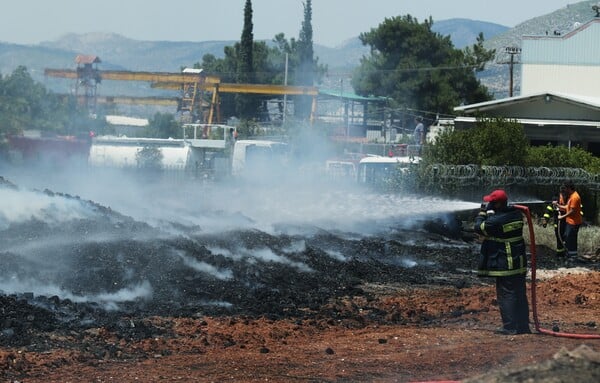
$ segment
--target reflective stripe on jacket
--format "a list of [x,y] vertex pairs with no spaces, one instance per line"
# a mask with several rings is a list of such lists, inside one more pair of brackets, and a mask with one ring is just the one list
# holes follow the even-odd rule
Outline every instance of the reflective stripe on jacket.
[[552,204],[550,204],[546,206],[545,213],[543,214],[543,218],[545,219],[547,224],[552,223],[555,228],[557,227],[559,212],[557,208],[556,210]]
[[527,261],[525,247],[525,243],[523,237],[523,217],[520,211],[513,207],[509,207],[489,215],[482,211],[476,218],[474,226],[475,233],[485,236],[481,248],[478,270],[479,276],[506,276],[519,274],[523,274],[527,272]]

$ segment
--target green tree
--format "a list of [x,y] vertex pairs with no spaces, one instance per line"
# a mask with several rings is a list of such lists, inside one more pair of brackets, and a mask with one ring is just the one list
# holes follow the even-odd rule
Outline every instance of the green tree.
[[[253,56],[255,72],[253,73],[254,82],[262,84],[282,84],[283,72],[283,65],[278,62],[280,58],[280,54],[276,48],[269,48],[266,43],[262,41],[258,42],[254,41]],[[211,54],[204,55],[201,63],[194,64],[194,68],[202,68],[208,73],[218,75],[223,83],[238,83],[238,69],[240,43],[237,43],[233,46],[228,46],[224,48],[224,58],[217,58]],[[235,94],[221,93],[220,110],[225,119],[234,116],[238,117],[240,116],[237,106],[237,99]],[[264,120],[265,109],[261,102],[271,97],[254,95],[250,95],[253,101],[253,113],[249,119],[255,119],[260,121]]]
[[[296,85],[313,86],[315,81],[315,75],[316,63],[314,59],[312,19],[312,4],[311,0],[307,0],[303,5],[304,9],[304,16],[297,44],[297,57],[298,65],[296,73]],[[304,96],[296,96],[294,102],[294,109],[296,117],[305,118],[310,115],[311,101],[310,97]]]
[[[244,11],[244,24],[240,42],[237,46],[237,83],[255,83],[254,43],[253,38],[252,5],[251,0],[246,0]],[[257,118],[259,101],[255,95],[249,94],[236,94],[235,98],[237,115],[242,119],[253,119]]]
[[[302,42],[293,38],[288,40],[282,32],[274,36],[272,47],[264,42],[253,42],[252,54],[253,58],[253,78],[256,83],[263,84],[272,84],[283,85],[285,74],[285,57],[288,56],[288,85],[311,85],[315,82],[319,82],[327,71],[327,67],[318,63],[318,58],[313,58],[312,35],[312,28],[311,23],[312,9],[309,1],[305,6],[305,25]],[[241,47],[242,43],[238,42],[231,46],[224,47],[224,55],[222,59],[210,54],[204,55],[201,62],[194,64],[194,67],[203,69],[208,73],[220,76],[222,82],[231,83],[240,82],[238,76],[241,59]],[[236,101],[234,94],[221,94],[221,101],[220,106],[221,112],[225,119],[232,116],[240,116],[236,107]],[[255,108],[255,120],[264,121],[267,115],[264,103],[267,99],[279,98],[283,101],[283,96],[261,96],[253,95],[258,104]],[[306,76],[300,75],[301,51],[303,52],[302,57],[309,57],[302,69],[307,76],[312,76],[307,80]],[[304,113],[309,113],[311,104],[307,104],[308,108]]]
[[174,115],[170,113],[157,113],[149,120],[149,125],[147,130],[150,137],[161,138],[182,138],[182,132],[181,127],[179,123],[176,119]]
[[244,24],[240,44],[238,49],[239,55],[238,54],[237,77],[239,83],[252,83],[254,79],[254,73],[253,50],[254,46],[253,35],[253,26],[252,17],[253,13],[251,0],[246,0],[244,11]]
[[461,165],[471,164],[482,165],[523,165],[526,161],[529,144],[522,125],[516,122],[500,118],[492,119],[478,119],[476,126],[472,129],[460,130],[445,130],[436,138],[434,143],[428,146],[423,156],[426,163],[439,163]]
[[556,167],[581,168],[591,173],[597,174],[600,173],[600,159],[584,149],[577,147],[568,148],[567,146],[555,146],[548,145],[544,146],[530,147],[527,152],[527,156],[525,162],[526,166],[541,167]]
[[361,33],[359,37],[363,44],[371,47],[370,55],[362,58],[359,67],[355,69],[352,80],[352,84],[356,92],[362,95],[386,96],[392,99],[392,107],[425,111],[435,114],[450,114],[454,107],[463,103],[473,103],[491,99],[491,95],[476,77],[476,71],[483,70],[486,61],[492,58],[495,51],[488,51],[483,48],[483,35],[479,36],[477,43],[473,47],[462,50],[454,48],[449,36],[443,36],[431,30],[433,23],[431,18],[421,23],[410,15],[388,18],[377,27],[366,33]]
[[86,135],[91,130],[99,131],[106,126],[103,118],[93,118],[89,116],[86,109],[79,106],[74,97],[66,97],[57,95],[47,91],[43,85],[33,80],[24,66],[19,66],[9,76],[0,76],[0,136],[5,137],[12,134],[19,134],[24,130],[39,130],[47,134],[72,135]]

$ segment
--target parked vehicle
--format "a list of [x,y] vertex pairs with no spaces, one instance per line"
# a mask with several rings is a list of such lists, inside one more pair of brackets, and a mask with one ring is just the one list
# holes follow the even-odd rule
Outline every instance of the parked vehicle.
[[337,180],[346,180],[350,179],[352,180],[356,180],[357,171],[355,163],[351,161],[337,160],[326,160],[326,174],[330,179]]
[[408,156],[393,157],[379,156],[368,156],[360,160],[358,168],[358,173],[357,177],[358,183],[367,184],[377,184],[386,181],[395,175],[398,171],[406,173],[413,166],[420,162],[420,157]]
[[234,145],[231,160],[231,174],[234,176],[242,176],[246,174],[254,176],[266,176],[275,174],[284,168],[287,163],[289,149],[287,144],[281,142],[266,140],[237,140]]

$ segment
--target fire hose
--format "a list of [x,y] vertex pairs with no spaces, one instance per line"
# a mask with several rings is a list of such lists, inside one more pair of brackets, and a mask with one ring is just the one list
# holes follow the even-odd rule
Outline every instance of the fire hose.
[[523,205],[512,205],[519,210],[526,216],[529,230],[530,240],[531,262],[531,298],[532,312],[535,329],[538,333],[543,334],[551,335],[559,337],[563,337],[579,339],[600,339],[600,334],[587,334],[567,333],[540,328],[537,309],[536,285],[536,253],[535,238],[531,216],[530,212],[528,207]]

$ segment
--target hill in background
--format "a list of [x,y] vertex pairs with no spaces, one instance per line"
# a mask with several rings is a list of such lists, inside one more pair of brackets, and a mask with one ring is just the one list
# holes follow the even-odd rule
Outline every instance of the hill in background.
[[[177,72],[186,67],[202,61],[202,57],[206,54],[223,57],[224,47],[233,45],[237,41],[203,41],[199,42],[187,41],[178,42],[164,41],[142,41],[130,39],[121,35],[110,33],[92,33],[80,34],[70,33],[55,41],[49,41],[34,45],[21,45],[0,43],[0,73],[9,74],[19,65],[25,65],[34,79],[41,82],[51,90],[61,93],[71,92],[75,84],[69,80],[44,77],[44,68],[75,69],[74,57],[79,54],[94,54],[101,58],[100,68],[106,70]],[[352,70],[359,64],[361,57],[369,54],[369,47],[363,46],[358,37],[353,37],[332,48],[315,44],[315,56],[319,58],[319,62],[328,66],[329,70],[322,87],[335,90],[343,86],[349,87]],[[456,45],[460,47],[474,43],[480,31],[486,36],[492,36],[509,28],[495,24],[463,19],[452,19],[434,23],[434,31],[446,35],[450,35]],[[98,95],[172,96],[173,92],[151,89],[147,83],[105,81],[99,85]]]
[[[23,45],[0,43],[0,74],[9,74],[19,65],[26,66],[34,79],[43,83],[51,90],[62,93],[68,92],[73,85],[68,80],[43,77],[44,68],[75,68],[74,58],[78,54],[94,54],[102,59],[101,69],[109,70],[152,71],[175,72],[201,61],[204,54],[211,54],[222,58],[224,46],[233,45],[236,41],[204,41],[200,42],[186,41],[177,42],[165,41],[138,41],[117,34],[105,33],[76,34],[72,33],[54,41],[43,42],[37,45]],[[492,23],[465,19],[434,20],[432,30],[443,35],[449,35],[456,47],[461,48],[473,44],[481,31],[484,35],[486,49],[496,49],[497,56],[494,62],[490,63],[487,70],[479,74],[481,80],[497,98],[507,97],[509,72],[508,65],[501,64],[509,59],[504,52],[506,47],[520,47],[522,35],[542,35],[556,31],[563,34],[594,17],[591,7],[597,1],[584,1],[569,5],[549,14],[528,20],[512,28]],[[348,86],[352,70],[360,63],[360,58],[369,53],[369,48],[362,45],[358,37],[353,37],[332,48],[315,44],[314,51],[320,62],[327,65],[330,70],[322,87],[336,89],[343,83]],[[120,83],[107,81],[100,86],[99,95],[161,95],[144,83]],[[518,94],[520,67],[515,68],[515,94]]]
[[[121,35],[109,33],[92,33],[80,34],[70,33],[55,41],[44,42],[37,45],[21,45],[0,43],[0,73],[10,73],[18,65],[24,65],[35,72],[48,66],[66,68],[74,67],[73,58],[78,54],[95,54],[103,60],[102,69],[119,69],[137,71],[177,71],[182,67],[189,66],[201,61],[204,54],[211,54],[217,57],[223,57],[224,46],[233,45],[236,41],[203,41],[199,42],[187,41],[176,42],[168,41],[142,41],[130,39]],[[434,22],[433,30],[444,35],[450,35],[455,45],[460,48],[474,43],[480,31],[488,38],[509,29],[496,24],[464,19],[452,19]],[[321,62],[332,68],[352,68],[356,66],[363,55],[368,54],[368,47],[363,46],[358,37],[353,37],[332,48],[315,44],[315,54]]]

